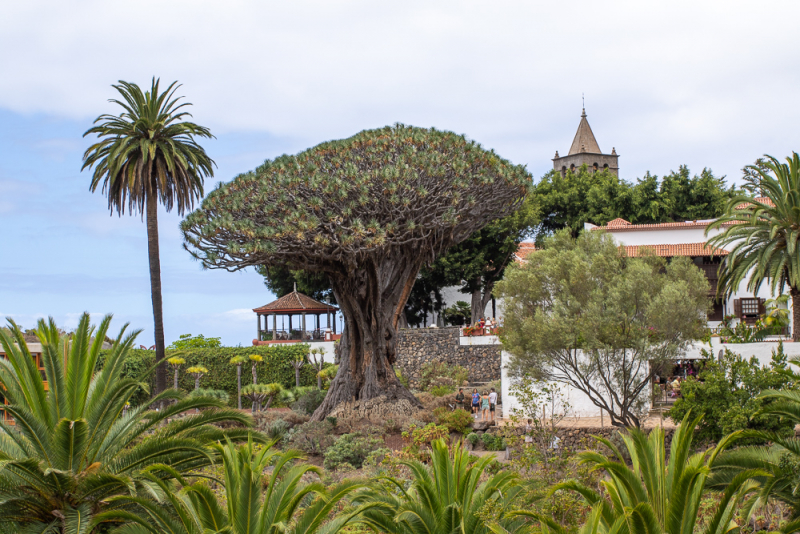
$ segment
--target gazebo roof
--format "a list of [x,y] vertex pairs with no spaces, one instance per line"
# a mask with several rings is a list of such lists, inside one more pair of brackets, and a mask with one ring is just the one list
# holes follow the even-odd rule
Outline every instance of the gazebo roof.
[[258,308],[252,310],[258,314],[273,315],[280,315],[290,313],[317,313],[336,312],[338,308],[315,300],[297,291],[293,291],[277,300]]

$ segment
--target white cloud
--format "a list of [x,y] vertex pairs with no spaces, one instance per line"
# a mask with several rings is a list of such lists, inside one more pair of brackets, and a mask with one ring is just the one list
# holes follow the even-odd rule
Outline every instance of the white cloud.
[[[396,121],[463,131],[517,161],[528,162],[534,171],[545,170],[555,149],[566,150],[577,122],[581,92],[587,93],[587,106],[602,147],[616,146],[623,155],[623,170],[639,174],[646,167],[658,172],[685,162],[733,171],[765,151],[783,155],[789,150],[798,114],[794,103],[800,72],[794,23],[800,13],[798,2],[590,2],[377,2],[355,1],[247,2],[139,2],[135,11],[122,4],[98,1],[64,4],[21,2],[9,7],[0,23],[0,44],[7,52],[0,60],[0,105],[21,112],[44,112],[88,119],[112,108],[104,102],[115,94],[108,85],[120,78],[145,83],[152,74],[182,81],[198,121],[211,125],[217,132],[255,130],[317,142]],[[158,9],[160,23],[153,24],[152,11]],[[135,39],[120,40],[119,33],[135,35]]]

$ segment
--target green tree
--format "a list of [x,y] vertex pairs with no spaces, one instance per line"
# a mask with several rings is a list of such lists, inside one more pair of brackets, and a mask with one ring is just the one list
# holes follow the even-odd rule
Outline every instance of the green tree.
[[471,307],[466,301],[457,301],[455,304],[445,309],[444,311],[447,322],[454,325],[462,326],[471,320]]
[[207,267],[237,270],[256,265],[278,265],[327,274],[347,324],[338,348],[340,369],[314,419],[322,420],[342,402],[365,401],[381,398],[387,410],[408,413],[419,406],[419,401],[398,382],[392,366],[396,359],[397,330],[401,313],[421,266],[496,218],[506,216],[518,208],[527,193],[530,177],[524,167],[516,166],[462,136],[447,132],[400,125],[362,132],[346,140],[324,143],[297,155],[277,158],[213,191],[181,225],[187,248]]
[[242,365],[248,360],[243,356],[239,355],[234,357],[230,359],[229,363],[236,366],[237,370],[237,389],[238,409],[242,410],[242,404],[241,400],[242,392],[242,384],[241,377]]
[[197,336],[193,336],[190,334],[184,334],[179,336],[179,339],[172,342],[167,348],[167,350],[181,350],[205,348],[219,348],[222,346],[221,339],[218,337],[205,338],[202,334]]
[[[672,534],[694,534],[701,521],[701,505],[713,462],[732,441],[729,436],[713,449],[691,455],[693,430],[700,418],[693,419],[687,415],[676,430],[671,443],[668,462],[663,429],[654,427],[649,434],[633,428],[620,435],[632,464],[629,468],[622,453],[613,442],[604,438],[597,439],[612,452],[612,460],[596,451],[581,453],[582,460],[597,470],[604,470],[610,478],[603,483],[605,496],[575,481],[557,484],[552,491],[567,490],[578,492],[592,508],[581,533]],[[726,534],[737,526],[733,520],[747,494],[755,485],[746,479],[753,471],[732,478],[720,497],[713,516],[700,532],[704,534]],[[567,532],[551,519],[527,512],[519,514],[538,518],[551,530],[560,534]]]
[[161,393],[166,387],[165,351],[157,213],[159,202],[170,212],[174,206],[180,215],[192,208],[196,199],[202,198],[204,177],[213,177],[214,163],[194,138],[213,138],[208,129],[182,119],[192,116],[182,108],[192,104],[179,102],[182,97],[175,97],[176,81],[164,91],[159,93],[159,80],[153,78],[150,90],[144,92],[135,84],[123,81],[114,86],[123,100],[109,100],[125,110],[119,115],[102,114],[94,122],[94,126],[85,132],[84,137],[95,133],[100,140],[89,147],[84,154],[82,169],[94,167],[90,189],[93,193],[102,183],[102,192],[107,196],[109,209],[121,216],[127,208],[131,215],[137,211],[146,217],[152,302],[154,315],[154,334],[157,364],[155,394]]
[[[374,531],[390,534],[450,534],[457,532],[464,534],[489,534],[499,529],[511,532],[520,532],[521,522],[511,520],[506,514],[511,509],[520,491],[518,476],[507,469],[494,474],[486,473],[494,458],[487,455],[472,463],[469,452],[457,444],[451,452],[442,439],[431,442],[431,456],[430,467],[418,461],[403,462],[412,472],[411,488],[406,489],[402,481],[390,478],[386,487],[371,488],[357,496],[357,502],[377,506],[364,512],[365,519]],[[484,515],[487,510],[494,510],[494,526]]]
[[533,195],[536,199],[541,221],[537,229],[537,242],[541,243],[544,237],[567,226],[575,237],[581,232],[585,222],[602,225],[616,218],[622,218],[634,224],[643,224],[714,218],[722,214],[727,201],[737,192],[734,186],[728,187],[724,177],[716,178],[710,169],[703,169],[700,175],[691,176],[688,167],[682,165],[677,172],[672,172],[660,178],[648,172],[634,184],[624,181],[608,171],[593,172],[584,165],[574,171],[568,170],[563,177],[559,171],[550,171],[534,186]]
[[658,257],[627,258],[619,249],[610,235],[600,232],[584,232],[575,240],[566,228],[546,240],[543,250],[530,255],[524,265],[512,267],[498,286],[498,294],[504,299],[505,323],[501,338],[505,349],[513,355],[508,368],[516,375],[556,381],[579,389],[599,408],[608,413],[614,426],[638,426],[652,375],[659,363],[678,358],[689,343],[703,336],[705,314],[708,308],[708,283],[703,273],[686,258],[677,258],[669,263]]
[[762,411],[771,400],[760,396],[763,391],[790,387],[795,379],[788,371],[782,343],[777,351],[773,351],[772,360],[769,366],[761,366],[755,356],[748,360],[726,349],[718,362],[710,358],[705,361],[705,366],[696,379],[691,377],[681,384],[681,395],[674,403],[668,414],[674,421],[683,419],[688,412],[705,415],[697,429],[697,440],[718,442],[725,435],[744,429],[752,429],[786,433],[794,427],[790,422]]
[[272,383],[268,384],[253,384],[245,386],[242,390],[242,394],[252,402],[252,409],[253,413],[261,410],[263,405],[263,409],[268,409],[271,403],[277,395],[281,394],[284,390],[282,385],[277,383]]
[[247,433],[243,430],[222,431],[211,425],[225,422],[249,427],[251,419],[213,399],[185,397],[175,390],[169,389],[151,399],[152,406],[167,400],[175,401],[158,411],[149,411],[147,405],[126,408],[138,389],[144,386],[142,378],[122,378],[124,362],[139,332],[126,335],[124,326],[106,356],[102,370],[96,371],[100,352],[112,317],[107,315],[97,328],[91,327],[88,314],[83,314],[72,337],[61,336],[52,319],[39,322],[37,334],[41,344],[45,378],[40,372],[19,328],[9,319],[11,337],[0,331],[0,342],[7,358],[0,361],[0,386],[8,403],[4,408],[15,421],[15,427],[0,421],[0,532],[56,532],[64,534],[84,534],[93,516],[108,507],[113,496],[148,493],[146,489],[152,479],[165,481],[210,465],[214,456],[206,446],[228,435],[238,439]]
[[317,467],[295,463],[302,458],[296,450],[281,453],[271,446],[258,449],[252,442],[238,446],[228,443],[213,446],[222,459],[224,495],[220,496],[203,481],[188,485],[182,480],[178,480],[184,487],[177,492],[175,486],[151,476],[150,480],[163,496],[163,502],[139,498],[121,497],[114,500],[113,505],[133,508],[134,512],[110,511],[100,517],[101,521],[126,523],[117,531],[121,534],[192,534],[215,533],[246,534],[334,534],[357,522],[361,513],[368,507],[355,507],[343,513],[337,513],[346,498],[361,486],[353,481],[336,484],[327,489],[319,482],[305,483],[304,478],[321,472]]
[[746,195],[736,195],[728,203],[724,214],[707,228],[707,233],[716,229],[725,229],[708,240],[709,246],[729,250],[729,254],[723,258],[719,271],[718,291],[727,296],[737,291],[741,283],[747,279],[747,289],[756,294],[766,280],[773,294],[782,292],[787,285],[792,299],[792,336],[794,341],[800,341],[800,246],[800,172],[800,155],[794,153],[784,164],[771,156],[765,156],[764,165],[749,167],[757,181],[753,184],[762,191],[764,200],[754,199]]
[[329,280],[325,273],[307,271],[295,269],[290,269],[284,266],[270,266],[258,265],[255,270],[264,277],[266,286],[278,299],[296,290],[320,302],[325,302],[328,297],[333,305],[337,303]]

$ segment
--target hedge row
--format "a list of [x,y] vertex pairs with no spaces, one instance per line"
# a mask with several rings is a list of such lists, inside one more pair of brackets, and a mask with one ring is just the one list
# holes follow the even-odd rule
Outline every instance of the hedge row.
[[[257,364],[258,382],[266,384],[276,382],[287,388],[295,387],[295,372],[290,362],[295,355],[308,354],[309,347],[306,343],[276,346],[231,347],[192,349],[181,351],[180,357],[184,358],[186,362],[179,373],[179,387],[186,391],[194,390],[194,379],[185,373],[185,369],[192,366],[205,366],[209,371],[200,381],[201,388],[223,390],[229,393],[231,406],[235,406],[237,401],[236,367],[228,362],[235,356],[242,356],[246,358],[253,354],[260,354],[264,360]],[[135,349],[129,352],[125,362],[124,376],[139,376],[155,364],[155,351]],[[316,372],[312,365],[307,364],[301,368],[300,376],[301,386],[316,386]],[[252,383],[252,362],[248,361],[242,367],[242,386]],[[173,383],[173,367],[167,366],[167,383],[170,388]],[[135,405],[147,400],[148,395],[142,391],[134,400]],[[154,383],[154,373],[149,376],[151,391]],[[243,405],[251,406],[247,399],[243,399]],[[171,357],[171,351],[167,351],[167,358]]]

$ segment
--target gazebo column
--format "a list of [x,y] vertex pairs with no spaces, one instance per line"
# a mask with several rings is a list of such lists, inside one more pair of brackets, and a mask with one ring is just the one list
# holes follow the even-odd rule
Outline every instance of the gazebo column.
[[305,340],[306,334],[306,313],[304,312],[302,313],[301,326],[301,341]]
[[277,338],[277,314],[273,314],[273,334],[272,338],[274,342]]
[[257,313],[257,331],[256,340],[259,341],[261,340],[261,315]]

